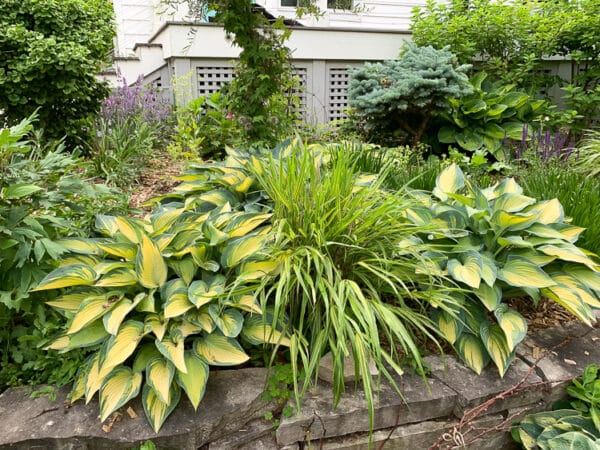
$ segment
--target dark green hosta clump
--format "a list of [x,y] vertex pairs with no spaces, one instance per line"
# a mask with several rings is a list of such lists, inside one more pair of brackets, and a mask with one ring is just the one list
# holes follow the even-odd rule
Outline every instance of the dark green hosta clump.
[[515,90],[515,84],[504,84],[490,81],[485,72],[480,72],[469,80],[474,90],[472,94],[458,98],[453,97],[447,98],[451,109],[441,116],[445,122],[438,134],[439,142],[446,144],[456,144],[462,149],[472,152],[484,149],[500,161],[504,160],[504,153],[505,149],[503,143],[506,139],[521,140],[528,140],[527,125],[531,123],[547,110],[547,102],[543,100],[535,100],[528,94]]
[[597,256],[576,246],[575,242],[584,229],[567,223],[561,206],[557,199],[539,202],[522,194],[522,188],[511,178],[485,189],[480,189],[468,183],[458,165],[451,165],[439,175],[433,196],[416,191],[414,195],[422,200],[422,206],[407,209],[407,217],[418,225],[430,224],[433,230],[423,240],[435,245],[436,250],[426,253],[432,259],[428,270],[445,275],[465,291],[456,293],[468,313],[458,312],[458,318],[443,312],[434,314],[441,331],[467,365],[478,373],[492,360],[503,376],[514,357],[516,347],[525,337],[527,330],[525,319],[518,312],[507,305],[505,300],[517,297],[529,297],[536,303],[541,296],[554,300],[583,322],[591,325],[595,320],[594,309],[600,308],[600,269]]

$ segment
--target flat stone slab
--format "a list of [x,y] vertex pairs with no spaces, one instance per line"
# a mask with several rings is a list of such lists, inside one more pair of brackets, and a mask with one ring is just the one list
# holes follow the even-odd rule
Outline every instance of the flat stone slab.
[[196,413],[183,393],[179,405],[167,420],[158,434],[154,433],[147,421],[139,398],[127,404],[137,413],[138,418],[132,418],[123,410],[121,419],[114,422],[109,432],[103,431],[99,416],[98,402],[96,397],[87,406],[80,400],[67,409],[63,406],[69,388],[57,390],[56,401],[51,401],[45,396],[34,399],[29,396],[30,388],[10,388],[0,396],[0,448],[20,449],[129,449],[138,445],[150,439],[161,449],[195,450],[205,444],[237,431],[254,418],[260,417],[271,408],[261,399],[267,372],[262,367],[250,369],[215,371],[210,374],[205,396]]
[[[308,392],[302,403],[301,410],[294,416],[282,419],[276,433],[278,445],[286,445],[301,441],[307,441],[329,437],[341,436],[357,432],[369,431],[369,417],[364,393],[361,389],[356,391],[349,389],[342,397],[336,409],[332,409],[333,399],[331,386],[323,383],[318,385],[314,390]],[[456,393],[439,381],[434,379],[429,380],[429,388],[426,387],[422,378],[414,375],[409,375],[395,378],[402,393],[402,397],[384,380],[377,398],[375,398],[374,430],[391,427],[402,424],[422,421],[450,415],[455,407]],[[290,400],[289,405],[294,407],[295,403]]]
[[[454,413],[459,419],[468,410],[483,403],[519,383],[531,368],[522,361],[516,358],[505,374],[503,378],[499,376],[495,366],[491,363],[479,376],[455,357],[450,355],[443,357],[435,356],[423,358],[425,362],[431,367],[431,375],[448,386],[458,394],[458,399]],[[543,386],[538,385],[543,380],[533,371],[521,387],[530,389],[519,390],[518,394],[505,397],[494,402],[485,412],[490,413],[535,403],[544,397]]]

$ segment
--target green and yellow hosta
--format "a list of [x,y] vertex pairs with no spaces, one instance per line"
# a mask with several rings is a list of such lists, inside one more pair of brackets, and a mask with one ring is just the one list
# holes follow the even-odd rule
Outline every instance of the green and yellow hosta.
[[184,177],[182,184],[145,219],[98,215],[96,226],[101,238],[63,240],[62,245],[70,251],[62,265],[43,279],[35,290],[63,289],[62,295],[48,303],[68,317],[64,332],[47,347],[62,352],[86,346],[95,349],[79,372],[71,396],[73,400],[83,397],[88,401],[99,392],[102,421],[142,392],[144,410],[153,429],[157,432],[177,404],[183,391],[195,408],[199,407],[208,379],[210,365],[238,365],[250,359],[236,339],[240,338],[254,344],[288,345],[289,341],[282,328],[263,318],[263,311],[252,294],[263,277],[278,273],[278,260],[269,260],[265,250],[271,238],[269,222],[271,215],[246,200],[254,180],[237,161],[198,167]]
[[470,314],[463,318],[439,312],[434,315],[441,332],[454,347],[461,358],[479,374],[489,360],[493,361],[501,375],[505,373],[514,356],[516,347],[525,337],[527,330],[525,319],[516,311],[503,302],[506,297],[530,297],[535,301],[544,296],[557,302],[583,322],[590,324],[595,320],[594,309],[600,308],[600,261],[597,256],[575,246],[575,241],[583,230],[566,222],[562,207],[557,199],[540,202],[523,195],[521,187],[512,179],[506,179],[491,187],[480,189],[470,184],[458,166],[453,164],[440,173],[432,198],[419,193],[414,197],[423,204],[407,211],[406,217],[418,226],[431,222],[440,226],[431,232],[428,241],[441,249],[433,254],[430,261],[444,274],[470,294],[465,306]]

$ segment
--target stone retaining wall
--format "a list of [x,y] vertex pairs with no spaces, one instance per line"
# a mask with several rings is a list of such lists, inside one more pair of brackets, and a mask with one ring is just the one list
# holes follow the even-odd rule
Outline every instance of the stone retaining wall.
[[[155,434],[147,424],[139,398],[102,426],[99,420],[96,399],[88,405],[78,402],[67,409],[64,405],[68,388],[58,390],[54,402],[45,396],[34,399],[27,388],[12,388],[0,395],[0,449],[129,449],[151,439],[159,449],[244,450],[307,449],[356,450],[369,448],[369,438],[373,449],[427,449],[444,434],[448,446],[464,440],[468,443],[479,434],[490,431],[467,447],[478,450],[515,448],[508,433],[499,429],[528,413],[550,408],[551,403],[564,395],[564,387],[590,363],[600,363],[600,329],[577,324],[568,324],[563,327],[543,330],[531,336],[519,347],[517,357],[502,380],[491,367],[478,377],[453,357],[426,357],[426,362],[432,368],[425,385],[422,377],[407,375],[395,379],[403,392],[400,397],[389,384],[383,383],[375,403],[374,433],[369,436],[369,421],[363,392],[354,392],[351,384],[335,410],[331,409],[332,395],[330,386],[323,382],[307,395],[299,412],[290,418],[281,417],[278,427],[264,419],[265,413],[282,410],[274,403],[264,403],[261,396],[267,373],[265,369],[251,369],[216,371],[211,374],[205,397],[196,413],[184,399],[166,422],[159,434]],[[481,404],[488,405],[464,427],[459,421],[466,412]],[[531,369],[539,354],[547,355]],[[509,390],[521,382],[519,389]]]

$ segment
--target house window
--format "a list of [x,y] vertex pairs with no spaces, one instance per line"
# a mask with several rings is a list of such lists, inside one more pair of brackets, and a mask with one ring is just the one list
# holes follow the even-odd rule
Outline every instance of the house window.
[[332,9],[351,10],[353,7],[353,0],[327,0],[327,7],[328,9]]
[[306,7],[310,5],[310,0],[281,0],[281,6],[284,7]]

